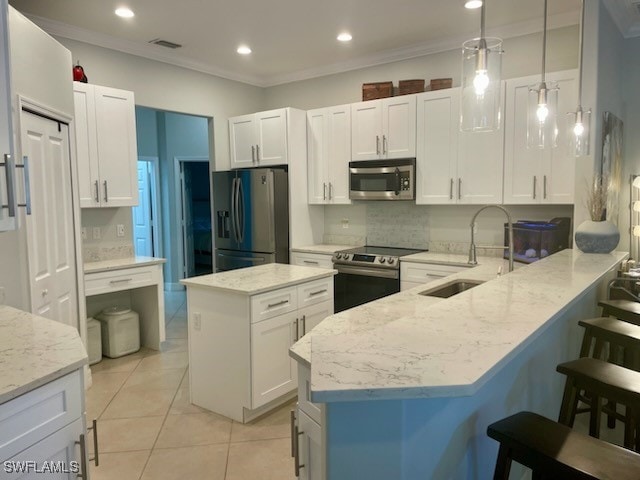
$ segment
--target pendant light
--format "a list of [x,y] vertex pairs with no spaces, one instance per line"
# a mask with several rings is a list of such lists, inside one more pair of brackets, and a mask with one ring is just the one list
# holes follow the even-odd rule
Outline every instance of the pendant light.
[[557,146],[558,129],[557,126],[557,107],[558,87],[557,82],[546,82],[546,56],[547,34],[547,0],[544,0],[544,16],[541,83],[529,87],[528,92],[527,125],[527,148],[543,148],[548,145],[553,147]]
[[580,28],[579,51],[578,84],[578,106],[575,112],[569,113],[570,122],[569,123],[570,130],[568,135],[570,151],[577,157],[589,155],[590,145],[590,119],[591,109],[584,110],[582,106],[583,68],[583,55],[584,33],[585,11],[585,2],[582,0]]
[[502,39],[485,36],[485,14],[486,0],[481,5],[481,22],[480,37],[467,41],[463,44],[462,89],[460,127],[462,131],[493,131],[500,129],[500,99],[501,79]]

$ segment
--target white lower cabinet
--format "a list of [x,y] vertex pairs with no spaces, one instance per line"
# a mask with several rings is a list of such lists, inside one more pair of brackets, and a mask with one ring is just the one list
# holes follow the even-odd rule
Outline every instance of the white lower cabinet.
[[206,287],[197,287],[187,284],[188,319],[189,327],[190,401],[194,404],[243,423],[253,420],[292,397],[297,386],[297,364],[289,357],[289,350],[292,345],[326,317],[333,314],[333,277],[327,276],[322,278],[253,295],[238,294]]
[[467,270],[469,267],[457,265],[429,264],[423,263],[401,261],[401,270],[400,274],[401,284],[401,291],[407,290],[424,284],[439,280],[453,274]]
[[87,441],[81,444],[85,437],[84,402],[84,392],[82,370],[77,370],[0,405],[0,461],[4,479],[15,480],[39,479],[46,475],[46,479],[65,480],[76,479],[88,471]]
[[325,480],[326,474],[325,433],[323,429],[324,417],[324,405],[312,403],[310,399],[310,368],[304,364],[298,364],[298,406],[292,413],[292,454],[294,458],[294,465],[295,475],[302,480]]

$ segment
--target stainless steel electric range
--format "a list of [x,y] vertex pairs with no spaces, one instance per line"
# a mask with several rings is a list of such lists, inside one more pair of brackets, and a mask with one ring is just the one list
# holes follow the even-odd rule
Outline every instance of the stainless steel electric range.
[[400,291],[400,258],[404,256],[425,251],[426,250],[370,246],[365,246],[336,252],[332,258],[333,264],[338,273],[334,278],[334,309],[336,313],[392,294]]

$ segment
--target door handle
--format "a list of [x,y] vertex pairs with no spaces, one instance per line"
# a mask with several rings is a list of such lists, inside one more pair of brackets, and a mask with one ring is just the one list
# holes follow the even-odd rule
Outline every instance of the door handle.
[[460,178],[458,178],[458,199],[461,200],[462,198],[462,179]]
[[77,476],[79,478],[83,480],[88,480],[88,470],[87,466],[88,460],[86,449],[85,438],[85,434],[80,434],[79,440],[74,443],[80,447],[81,471]]
[[386,135],[383,135],[383,154],[387,154],[387,142]]
[[8,208],[8,217],[16,217],[15,182],[15,165],[13,158],[10,154],[4,154],[4,163],[0,164],[0,166],[4,166],[5,170],[7,197],[7,205],[2,207]]
[[327,183],[323,182],[323,200],[326,200],[327,199],[326,184]]
[[306,334],[306,315],[303,315],[301,320],[302,324],[302,336],[305,336]]
[[453,196],[454,180],[452,177],[450,180],[450,200],[453,200]]
[[256,145],[256,157],[258,164],[260,161],[260,149],[259,145]]
[[400,193],[401,187],[401,182],[400,171],[396,166],[395,173],[395,179],[396,185],[395,192],[394,192],[397,197]]
[[543,198],[546,199],[547,197],[547,177],[545,174],[543,177]]
[[380,136],[376,135],[376,155],[380,155],[380,150],[379,137]]
[[296,418],[295,415],[295,409],[290,411],[290,426],[291,448],[291,458],[295,457],[296,444],[295,427]]
[[300,470],[306,466],[304,464],[300,465],[299,450],[299,436],[304,434],[304,432],[300,432],[297,425],[294,425],[295,448],[294,451],[294,468],[295,476],[298,477],[300,476]]
[[95,466],[98,467],[99,465],[99,449],[98,436],[97,419],[93,419],[92,423],[92,427],[88,427],[88,431],[92,431],[93,435],[94,451],[94,457],[89,459],[89,461],[94,461]]
[[251,147],[251,152],[252,162],[255,162],[255,147],[253,144]]
[[333,190],[332,184],[333,183],[329,182],[329,199],[330,201],[333,197],[332,189]]
[[106,179],[103,183],[104,191],[104,199],[108,204],[108,184]]
[[537,178],[535,175],[533,178],[533,198],[535,201],[536,197],[537,179]]
[[94,183],[95,191],[95,203],[99,204],[100,200],[99,197],[99,183],[97,179]]
[[300,337],[299,336],[299,320],[300,319],[296,318],[294,323],[295,325],[295,341],[298,341]]
[[244,210],[245,208],[244,203],[243,186],[242,179],[239,178],[237,182],[237,201],[238,209],[237,213],[238,219],[238,223],[239,243],[244,242],[245,226],[245,214]]

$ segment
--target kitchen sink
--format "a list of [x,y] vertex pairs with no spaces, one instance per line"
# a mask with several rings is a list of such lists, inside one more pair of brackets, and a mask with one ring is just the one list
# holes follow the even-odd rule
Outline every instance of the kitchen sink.
[[463,292],[481,284],[485,282],[481,281],[473,280],[466,280],[458,279],[460,280],[455,280],[440,286],[429,289],[419,293],[420,295],[427,296],[432,296],[442,298],[448,298]]

